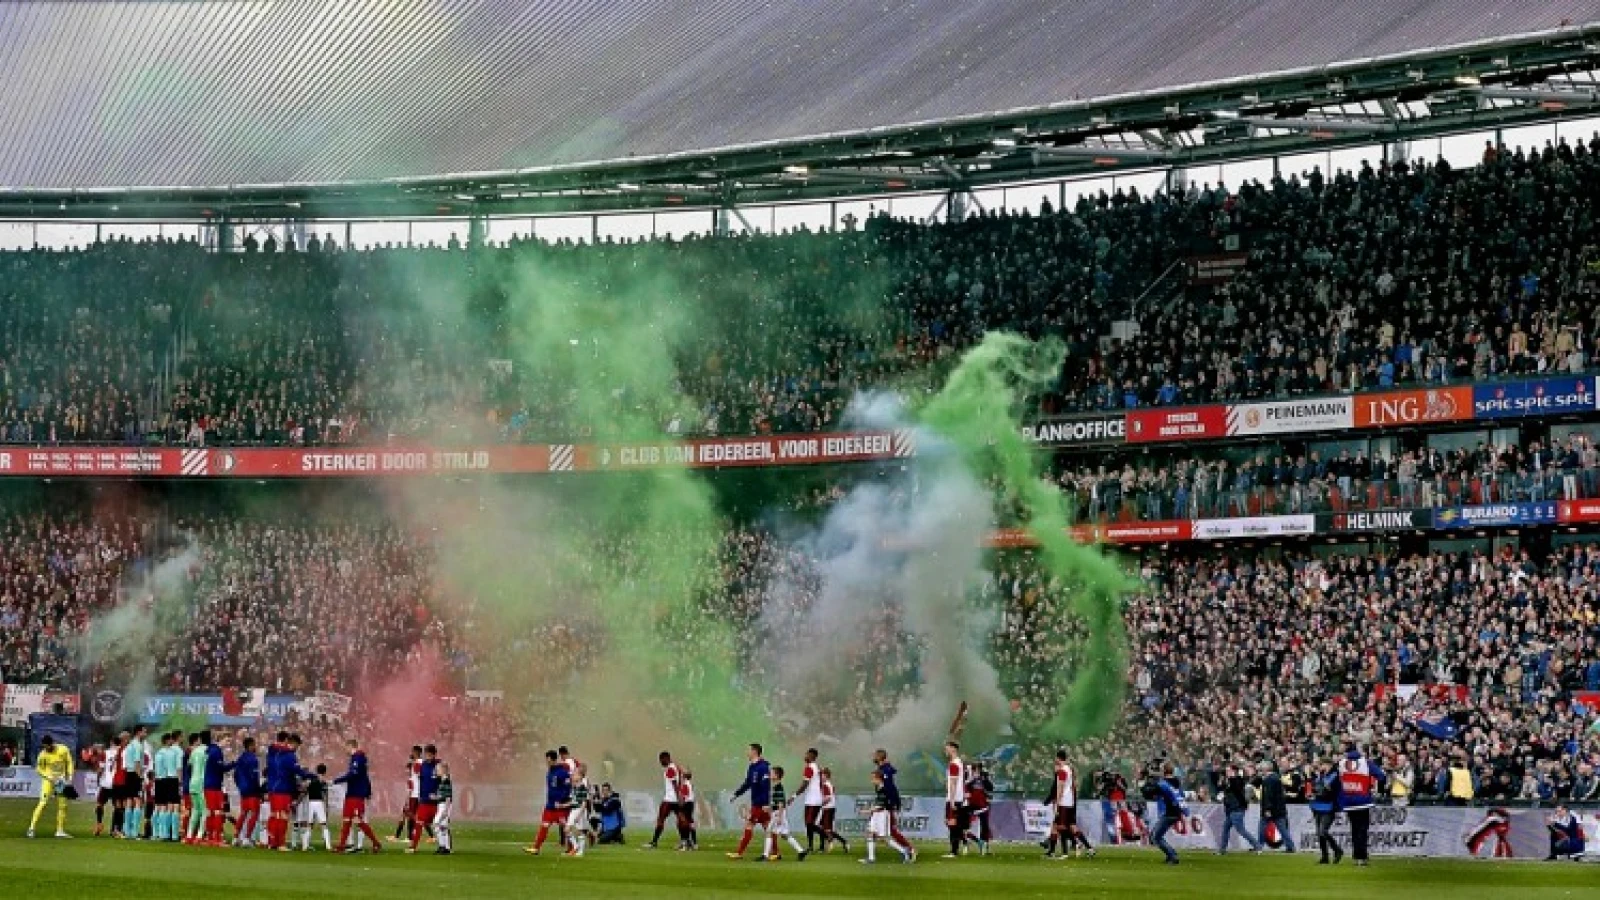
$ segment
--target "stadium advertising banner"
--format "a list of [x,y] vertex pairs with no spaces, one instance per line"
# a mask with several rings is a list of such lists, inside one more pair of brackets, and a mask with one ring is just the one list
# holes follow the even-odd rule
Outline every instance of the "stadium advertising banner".
[[1125,438],[1128,443],[1183,441],[1223,437],[1227,435],[1227,406],[1202,406],[1130,411],[1126,414]]
[[517,474],[673,467],[701,468],[806,465],[909,458],[916,455],[915,433],[900,430],[772,436],[735,437],[598,446],[564,444],[496,445],[442,449],[423,447],[239,448],[163,448],[138,450],[99,447],[0,450],[0,476],[72,477],[253,478],[398,477],[437,475]]
[[[944,822],[945,808],[943,798],[902,795],[902,811],[896,814],[896,826],[901,833],[914,840],[943,840],[949,836]],[[873,797],[869,795],[851,795],[841,794],[836,797],[835,830],[848,837],[858,837],[863,834],[872,809]],[[731,792],[721,791],[715,793],[715,812],[722,823],[743,823],[748,812],[748,797],[734,798]],[[803,834],[802,810],[796,808],[790,811],[789,827],[798,834]],[[633,822],[647,822],[655,807],[651,804],[645,817],[633,817]]]
[[47,685],[39,684],[10,684],[0,686],[0,726],[11,727],[26,727],[30,715],[43,712],[49,708],[46,704]]
[[138,709],[138,722],[145,724],[158,724],[175,715],[205,717],[209,725],[247,726],[259,721],[278,723],[293,709],[302,708],[303,698],[290,695],[263,694],[259,698],[248,695],[230,697],[223,694],[153,695],[146,697]]
[[1557,520],[1561,523],[1577,523],[1600,522],[1600,500],[1578,500],[1574,501],[1560,501],[1557,506]]
[[1070,447],[1122,443],[1125,437],[1126,416],[1119,413],[1115,414],[1044,420],[1021,427],[1021,432],[1026,439],[1042,447]]
[[[916,454],[915,435],[909,431],[874,431],[866,432],[724,438],[577,447],[571,467],[584,471],[679,467],[702,468],[800,465],[909,458]],[[552,456],[551,470],[558,470]]]
[[[1371,812],[1370,852],[1378,856],[1543,859],[1548,851],[1547,810],[1497,807],[1427,807],[1375,806]],[[1169,842],[1179,850],[1215,851],[1224,821],[1223,807],[1215,803],[1190,803],[1188,816],[1167,833]],[[1299,853],[1318,853],[1313,815],[1306,804],[1289,805],[1290,832]],[[1347,817],[1339,815],[1331,832],[1348,853],[1352,841]],[[1588,810],[1577,813],[1586,832],[1592,835],[1600,817],[1600,811]],[[1253,806],[1246,814],[1246,830],[1256,835],[1260,809]],[[1096,815],[1091,832],[1106,841],[1105,824]],[[1248,849],[1241,838],[1232,841],[1235,850]],[[1283,845],[1280,838],[1267,842],[1275,850]]]
[[1394,427],[1466,420],[1470,420],[1474,414],[1473,389],[1467,386],[1434,389],[1390,391],[1357,395],[1354,399],[1354,428]]
[[1459,529],[1481,527],[1539,525],[1555,524],[1558,520],[1558,503],[1552,502],[1516,503],[1444,508],[1435,511],[1434,518],[1435,527],[1439,529]]
[[0,476],[175,476],[180,474],[175,451],[162,449],[144,449],[120,447],[55,447],[51,448],[16,448],[0,450]]
[[0,767],[0,799],[16,799],[20,798],[33,799],[39,797],[40,779],[36,770],[30,766]]
[[1430,529],[1433,525],[1433,509],[1411,509],[1384,511],[1324,513],[1317,515],[1317,533],[1333,532],[1356,533],[1368,533],[1389,531]]
[[1227,411],[1227,435],[1234,436],[1274,435],[1307,432],[1347,430],[1354,426],[1354,399],[1350,397],[1328,397],[1322,398],[1231,405]]
[[[1188,520],[1153,521],[1071,526],[1068,530],[1071,537],[1081,543],[1110,543],[1125,544],[1158,543],[1189,540],[1192,536],[1192,522]],[[1006,549],[1038,546],[1032,534],[1021,528],[1010,527],[997,529],[991,533],[986,545],[995,549]]]
[[1192,523],[1192,537],[1196,540],[1310,535],[1316,531],[1316,516],[1311,514],[1251,517],[1199,520]]
[[1184,262],[1185,272],[1190,285],[1209,285],[1222,284],[1230,281],[1246,267],[1249,257],[1247,252],[1239,251],[1227,253],[1195,255],[1186,258]]
[[1513,418],[1596,411],[1596,380],[1593,376],[1573,377],[1549,378],[1530,381],[1486,384],[1473,386],[1473,416],[1480,419]]

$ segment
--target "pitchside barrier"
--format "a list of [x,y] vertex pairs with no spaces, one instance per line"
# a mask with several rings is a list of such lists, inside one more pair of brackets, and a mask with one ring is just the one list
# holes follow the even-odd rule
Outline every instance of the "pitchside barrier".
[[[1547,809],[1494,807],[1380,806],[1372,808],[1370,845],[1373,856],[1456,858],[1541,859],[1548,853]],[[461,783],[457,785],[454,818],[487,821],[536,823],[543,792],[525,785]],[[995,800],[989,809],[993,838],[1008,842],[1040,841],[1048,834],[1052,817],[1049,806],[1034,800]],[[1186,816],[1168,832],[1168,839],[1179,851],[1215,851],[1225,817],[1220,803],[1191,803]],[[1110,844],[1114,820],[1125,843],[1144,844],[1148,826],[1124,811],[1114,819],[1100,800],[1084,799],[1078,806],[1078,823],[1096,844]],[[941,841],[947,837],[942,797],[907,796],[896,823],[901,833],[914,840]],[[733,799],[731,792],[719,792],[698,804],[697,819],[702,831],[737,829],[748,809],[746,798]],[[866,795],[838,795],[834,827],[847,838],[863,835],[874,798]],[[0,799],[29,799],[38,797],[39,779],[33,767],[0,768]],[[658,797],[644,792],[621,791],[629,829],[635,833],[653,827]],[[1317,853],[1313,816],[1306,805],[1289,806],[1290,833],[1300,853]],[[404,805],[405,790],[400,785],[379,787],[368,810],[375,819],[397,816]],[[1600,809],[1574,810],[1587,836],[1590,859],[1600,859]],[[86,802],[96,797],[95,774],[79,770],[73,781]],[[1351,849],[1348,822],[1340,815],[1332,832],[1347,852]],[[328,807],[335,812],[342,806],[343,786],[334,786]],[[1254,807],[1245,816],[1249,834],[1257,834],[1258,812]],[[1280,835],[1269,835],[1269,848],[1278,849],[1285,845]],[[1249,848],[1235,835],[1231,849],[1239,852]],[[238,810],[238,796],[229,786],[230,808]],[[798,809],[790,828],[803,831]]]
[[[1371,810],[1370,849],[1375,856],[1459,858],[1544,859],[1549,849],[1547,818],[1551,810],[1507,807],[1377,806]],[[1188,815],[1168,833],[1168,841],[1179,850],[1211,851],[1217,849],[1225,817],[1222,805],[1214,803],[1191,803]],[[1289,829],[1298,852],[1318,853],[1313,816],[1308,805],[1289,805]],[[1078,821],[1088,834],[1108,843],[1109,825],[1100,800],[1080,802]],[[1596,838],[1600,838],[1600,809],[1574,810],[1587,836],[1591,858],[1599,858]],[[1028,817],[1030,836],[1043,837],[1048,827],[1048,809],[1032,800],[1024,802],[1035,813]],[[1346,817],[1340,814],[1332,832],[1347,853],[1350,849],[1350,832]],[[1252,837],[1258,833],[1259,810],[1252,808],[1246,815],[1246,826]],[[1230,849],[1238,852],[1249,848],[1241,837],[1232,836]],[[1285,845],[1280,835],[1269,835],[1268,848],[1279,849]]]
[[[1544,859],[1548,852],[1547,809],[1488,807],[1408,807],[1382,806],[1372,809],[1370,851],[1377,856]],[[1014,842],[1043,840],[1050,830],[1051,811],[1045,804],[1030,800],[995,800],[990,807],[991,832],[996,840]],[[1168,840],[1179,850],[1215,851],[1225,817],[1220,803],[1192,803],[1187,816],[1168,833]],[[942,797],[907,797],[896,822],[901,833],[914,840],[942,841],[947,838]],[[872,803],[871,796],[838,796],[835,828],[847,837],[863,834]],[[1100,800],[1086,799],[1079,802],[1078,823],[1097,844],[1111,843],[1112,820]],[[1290,832],[1299,853],[1317,853],[1313,816],[1306,805],[1289,806]],[[726,827],[733,827],[744,818],[748,803],[725,792],[717,794],[716,808]],[[1600,840],[1600,809],[1577,811],[1593,855]],[[1129,815],[1119,816],[1125,841],[1142,844],[1147,827]],[[1348,823],[1341,814],[1333,832],[1348,853],[1351,844]],[[1250,834],[1257,834],[1258,814],[1254,808],[1245,817]],[[1239,837],[1233,837],[1233,850],[1249,849]],[[1284,846],[1280,837],[1270,836],[1269,845],[1275,849]],[[790,828],[804,830],[797,817]]]

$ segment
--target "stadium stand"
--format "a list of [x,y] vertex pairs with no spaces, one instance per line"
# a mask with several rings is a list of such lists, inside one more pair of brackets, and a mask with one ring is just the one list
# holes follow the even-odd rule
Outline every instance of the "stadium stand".
[[[108,245],[72,253],[8,253],[3,435],[18,444],[135,438],[135,430],[171,444],[315,444],[403,439],[455,440],[561,439],[604,430],[605,422],[563,422],[555,362],[518,360],[509,375],[487,365],[505,354],[507,280],[517,265],[536,265],[574,278],[573,290],[607,291],[614,271],[649,270],[728,323],[683,370],[686,407],[647,412],[663,434],[791,432],[834,429],[854,387],[907,373],[960,351],[992,328],[1065,338],[1070,360],[1041,408],[1048,413],[1285,397],[1588,370],[1600,323],[1597,222],[1576,199],[1600,189],[1600,137],[1536,148],[1486,147],[1482,165],[1457,171],[1444,162],[1396,163],[1233,186],[1192,185],[1182,193],[1104,195],[1039,215],[984,214],[956,223],[925,225],[872,217],[855,230],[594,246],[525,242],[476,254],[457,248],[286,251],[273,245],[225,259],[196,253],[193,244]],[[1245,272],[1220,290],[1134,309],[1138,338],[1102,342],[1136,296],[1201,238],[1247,235],[1251,259]],[[151,379],[175,330],[184,336],[173,387],[150,407]],[[472,317],[444,322],[424,292],[474,298]],[[887,311],[865,327],[842,297],[860,291]],[[14,336],[59,333],[65,353],[23,349]],[[752,307],[737,285],[762,284],[763,300]],[[144,271],[120,278],[128,259]]]
[[[1122,725],[1081,751],[1098,764],[1125,766],[1165,754],[1200,788],[1228,761],[1278,759],[1299,767],[1347,738],[1374,742],[1417,771],[1417,798],[1437,797],[1436,774],[1461,753],[1490,799],[1508,778],[1516,797],[1573,798],[1581,756],[1595,741],[1573,697],[1600,688],[1600,547],[1567,545],[1541,560],[1524,551],[1314,557],[1299,553],[1223,558],[1203,554],[1150,553],[1141,559],[1140,578],[1150,587],[1133,598],[1124,615],[1132,644],[1128,709]],[[116,591],[153,546],[171,546],[178,532],[196,536],[200,550],[182,558],[175,605],[156,599],[157,586],[132,601],[179,619],[178,637],[156,657],[155,688],[182,694],[260,683],[286,692],[348,691],[370,678],[384,678],[424,655],[442,660],[443,678],[459,686],[467,672],[529,662],[517,648],[540,647],[535,664],[556,677],[605,663],[604,631],[568,617],[531,623],[520,641],[474,641],[470,612],[444,598],[431,576],[431,541],[375,521],[301,527],[257,515],[192,514],[157,528],[148,515],[86,515],[38,511],[10,513],[0,531],[0,668],[20,680],[72,681],[76,646],[91,618],[117,602]],[[1072,667],[1077,623],[1060,588],[1041,578],[1027,551],[1001,553],[990,595],[1003,620],[988,649],[1016,711],[1017,741],[1027,750],[998,773],[1022,781],[1048,770],[1048,749],[1029,740],[1030,729],[1054,711],[1058,671]],[[814,604],[821,582],[812,560],[759,527],[742,527],[701,563],[703,613],[736,624],[747,669],[760,676],[759,646]],[[891,613],[866,625],[847,664],[860,688],[851,702],[818,707],[809,726],[836,733],[871,724],[917,684],[918,647]],[[494,736],[488,756],[559,725],[559,712],[516,709],[460,713],[463,733]],[[636,568],[635,548],[619,543],[600,565]],[[796,589],[776,595],[762,588],[779,578]],[[692,649],[696,634],[670,636]],[[508,656],[478,656],[480,646]]]

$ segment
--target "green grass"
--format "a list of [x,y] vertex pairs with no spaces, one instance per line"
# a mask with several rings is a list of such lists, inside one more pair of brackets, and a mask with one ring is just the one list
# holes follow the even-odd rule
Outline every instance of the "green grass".
[[[1573,864],[1377,860],[1369,869],[1317,866],[1311,857],[1188,854],[1180,867],[1165,867],[1153,850],[1112,850],[1093,860],[1043,861],[1034,847],[1006,847],[993,857],[938,860],[938,847],[923,845],[922,862],[904,867],[887,851],[871,869],[842,854],[769,864],[727,861],[730,835],[707,836],[701,853],[641,852],[633,846],[596,848],[584,860],[527,856],[520,850],[532,831],[527,827],[464,825],[456,829],[457,853],[450,857],[392,852],[358,857],[204,849],[92,838],[92,804],[75,803],[68,823],[75,840],[24,839],[31,802],[5,801],[0,802],[0,898],[64,898],[116,895],[196,896],[203,892],[262,891],[276,898],[409,898],[445,900],[516,896],[595,898],[690,896],[698,898],[818,897],[926,898],[1135,897],[1145,899],[1214,893],[1220,898],[1417,898],[1600,897],[1596,868]],[[53,834],[54,808],[40,822]]]

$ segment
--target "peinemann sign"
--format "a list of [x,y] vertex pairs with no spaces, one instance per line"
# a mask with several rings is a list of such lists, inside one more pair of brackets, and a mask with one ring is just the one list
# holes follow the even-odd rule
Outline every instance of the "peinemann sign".
[[1231,405],[1227,414],[1227,434],[1243,436],[1346,430],[1353,426],[1353,400],[1350,396]]

